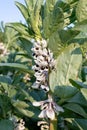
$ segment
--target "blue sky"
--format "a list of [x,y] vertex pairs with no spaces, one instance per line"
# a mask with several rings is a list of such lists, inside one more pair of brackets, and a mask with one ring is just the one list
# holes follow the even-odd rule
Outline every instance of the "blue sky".
[[[17,22],[18,21],[19,23],[20,20],[24,22],[24,21],[23,17],[18,9],[15,4],[15,0],[4,0],[0,0],[0,22],[3,21],[5,22],[3,23],[13,22]],[[16,0],[17,1],[24,4],[24,0]]]

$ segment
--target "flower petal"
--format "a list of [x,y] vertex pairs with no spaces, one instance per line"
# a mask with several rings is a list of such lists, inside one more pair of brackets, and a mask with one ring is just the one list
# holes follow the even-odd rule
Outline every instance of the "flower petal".
[[34,102],[32,103],[34,107],[35,106],[41,106],[42,105],[44,101],[39,101],[41,102]]
[[39,89],[39,83],[37,83],[35,82],[31,87],[35,89]]
[[45,118],[46,116],[46,110],[42,110],[38,117],[41,118]]
[[49,107],[46,111],[46,113],[47,117],[51,119],[52,120],[56,119],[55,118],[55,113],[53,109],[51,108],[50,110]]
[[53,103],[53,107],[56,113],[62,111],[60,112],[64,112],[64,109],[60,106],[55,103]]

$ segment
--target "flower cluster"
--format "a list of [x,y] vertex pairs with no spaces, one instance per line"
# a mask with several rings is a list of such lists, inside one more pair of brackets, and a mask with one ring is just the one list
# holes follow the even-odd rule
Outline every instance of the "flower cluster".
[[25,125],[24,127],[25,123],[23,120],[24,119],[21,119],[19,120],[14,121],[14,128],[15,126],[14,130],[25,130]]
[[33,43],[33,49],[32,47],[33,56],[35,64],[32,68],[35,72],[34,76],[36,77],[36,81],[35,82],[32,86],[32,88],[37,89],[42,89],[46,91],[48,95],[48,99],[43,101],[35,102],[33,102],[33,106],[39,107],[40,105],[41,111],[41,112],[38,117],[44,119],[44,121],[40,121],[38,122],[38,126],[42,127],[41,128],[41,130],[49,130],[49,122],[50,120],[54,120],[55,118],[55,113],[59,114],[59,112],[64,112],[63,108],[57,105],[54,101],[52,97],[49,93],[50,93],[49,89],[49,85],[48,81],[49,77],[49,72],[53,69],[55,68],[55,61],[53,57],[53,53],[48,49],[46,40],[43,40],[43,38],[40,42],[39,40],[37,41],[32,41]]
[[2,57],[8,55],[9,53],[5,47],[3,43],[0,43],[0,56]]
[[33,105],[38,107],[39,106],[40,106],[42,111],[41,112],[38,117],[41,118],[49,118],[50,120],[54,120],[55,118],[55,113],[59,114],[59,112],[64,112],[63,108],[59,106],[54,102],[52,97],[49,95],[48,94],[48,99],[44,101],[37,102],[33,102]]
[[33,41],[33,47],[32,49],[34,61],[36,65],[35,64],[32,68],[35,72],[34,76],[36,77],[36,81],[32,86],[32,88],[37,89],[42,89],[48,92],[49,91],[48,82],[48,74],[49,70],[54,68],[55,62],[54,58],[53,57],[53,53],[48,49],[47,48],[47,44],[46,40],[43,40],[43,38],[40,42],[39,40],[37,41]]

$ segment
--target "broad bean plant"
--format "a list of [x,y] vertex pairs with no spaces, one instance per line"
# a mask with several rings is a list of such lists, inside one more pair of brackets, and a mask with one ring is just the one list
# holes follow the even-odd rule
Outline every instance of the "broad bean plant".
[[8,23],[0,31],[0,94],[0,130],[36,130],[34,129],[43,130],[87,130],[87,0],[25,0],[25,4],[15,2],[16,5],[25,19],[25,23],[20,22]]

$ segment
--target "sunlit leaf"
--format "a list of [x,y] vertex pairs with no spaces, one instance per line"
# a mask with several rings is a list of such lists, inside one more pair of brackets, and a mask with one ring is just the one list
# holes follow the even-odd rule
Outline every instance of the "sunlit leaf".
[[86,20],[87,20],[87,0],[79,0],[76,10],[76,15],[79,22]]
[[78,45],[76,45],[76,46],[72,44],[67,47],[65,49],[57,58],[56,61],[55,70],[53,70],[50,74],[49,81],[51,90],[54,92],[56,88],[57,89],[58,86],[65,86],[69,85],[69,86],[71,85],[69,81],[70,78],[75,79],[75,80],[78,79],[78,75],[80,67],[81,67],[82,59],[82,55],[80,49]]

